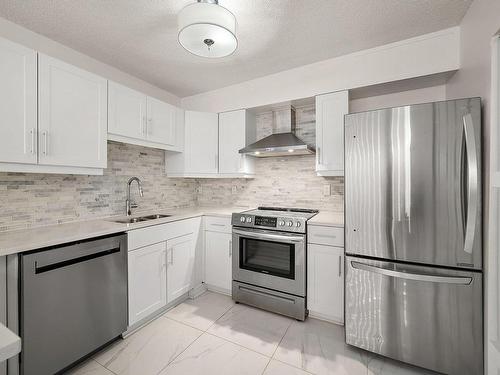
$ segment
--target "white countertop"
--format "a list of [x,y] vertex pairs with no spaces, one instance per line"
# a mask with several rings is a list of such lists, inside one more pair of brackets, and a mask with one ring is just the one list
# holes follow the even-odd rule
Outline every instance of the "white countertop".
[[0,322],[0,363],[18,354],[21,350],[21,341],[20,337],[15,334],[10,330],[2,324]]
[[307,221],[308,225],[332,226],[335,227],[344,227],[344,212],[326,211],[321,211],[309,220]]
[[[233,212],[241,212],[249,209],[249,207],[235,206],[226,207],[197,207],[154,212],[171,215],[169,217],[131,224],[119,223],[112,221],[125,217],[119,216],[102,219],[91,220],[54,225],[20,230],[0,232],[0,256],[8,255],[91,238],[128,231],[204,215],[230,217]],[[344,221],[343,213],[330,211],[322,211],[308,221],[308,224],[317,225],[343,227]],[[152,214],[150,212],[133,215]]]
[[[197,207],[154,212],[156,213],[169,214],[170,217],[130,224],[120,223],[111,221],[125,217],[119,216],[102,219],[83,221],[26,229],[12,231],[0,232],[0,256],[8,255],[42,248],[116,233],[125,232],[136,229],[185,219],[205,215],[230,217],[233,212],[239,212],[250,209],[246,207]],[[152,214],[148,212],[134,215],[132,216],[141,216],[141,214]]]

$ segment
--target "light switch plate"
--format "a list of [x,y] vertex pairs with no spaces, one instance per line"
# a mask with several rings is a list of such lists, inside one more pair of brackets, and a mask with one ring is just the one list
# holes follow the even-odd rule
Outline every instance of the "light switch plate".
[[331,186],[330,184],[327,184],[323,185],[323,195],[326,196],[330,196],[331,194]]
[[234,185],[232,186],[232,190],[231,190],[233,195],[237,194],[237,187],[238,186]]

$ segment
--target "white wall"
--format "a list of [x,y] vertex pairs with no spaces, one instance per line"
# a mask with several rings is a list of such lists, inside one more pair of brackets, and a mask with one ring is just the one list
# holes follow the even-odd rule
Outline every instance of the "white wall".
[[[500,374],[500,319],[499,312],[500,282],[499,273],[498,246],[493,246],[487,241],[490,230],[492,238],[498,235],[498,206],[490,213],[489,204],[492,191],[489,184],[490,164],[489,156],[492,128],[499,125],[490,117],[491,105],[491,40],[500,28],[500,0],[475,0],[471,5],[460,26],[461,30],[461,41],[460,45],[461,59],[461,70],[447,82],[446,89],[447,99],[476,96],[482,97],[483,107],[484,185],[484,214],[485,240],[484,253],[486,298],[485,305],[486,314],[485,327],[485,349],[486,353],[485,374]],[[496,220],[490,223],[490,217]]]
[[393,107],[406,105],[423,103],[437,101],[441,101],[446,99],[446,87],[444,84],[430,87],[416,89],[393,93],[349,100],[349,113],[366,111],[383,108]]
[[215,90],[183,98],[182,105],[187,109],[219,112],[243,108],[248,108],[314,96],[318,94],[378,84],[456,70],[459,68],[459,30],[455,27],[374,48],[327,60]]
[[112,80],[174,105],[180,106],[180,99],[176,96],[151,84],[141,80],[118,69],[94,59],[75,50],[65,46],[39,34],[38,34],[0,17],[0,36],[59,59],[99,75],[107,79]]

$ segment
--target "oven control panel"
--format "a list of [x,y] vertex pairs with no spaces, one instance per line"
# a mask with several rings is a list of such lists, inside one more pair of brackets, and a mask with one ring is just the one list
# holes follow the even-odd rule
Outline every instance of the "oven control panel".
[[287,232],[302,233],[306,233],[306,220],[302,218],[276,217],[272,216],[262,216],[244,213],[232,213],[232,226],[266,229],[283,231]]
[[255,217],[255,225],[259,226],[263,226],[272,228],[276,228],[277,224],[277,219],[276,217],[256,216]]

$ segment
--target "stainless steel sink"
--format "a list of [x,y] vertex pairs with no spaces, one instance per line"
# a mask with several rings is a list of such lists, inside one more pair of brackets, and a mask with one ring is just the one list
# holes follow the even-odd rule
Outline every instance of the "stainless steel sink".
[[137,217],[123,219],[111,220],[114,221],[114,222],[128,224],[142,222],[152,220],[169,217],[173,215],[158,214],[154,214],[152,215],[148,215]]

